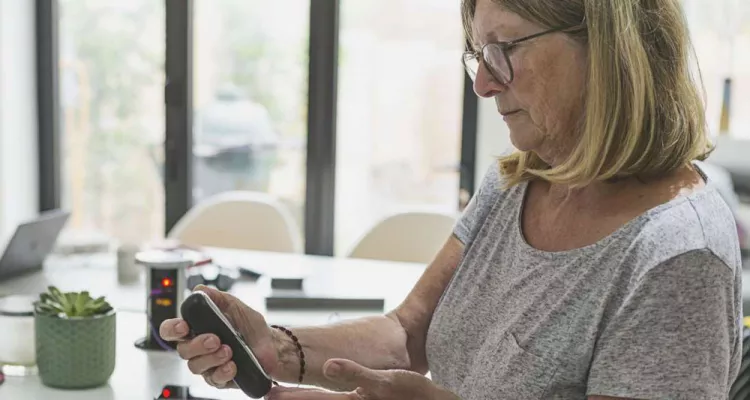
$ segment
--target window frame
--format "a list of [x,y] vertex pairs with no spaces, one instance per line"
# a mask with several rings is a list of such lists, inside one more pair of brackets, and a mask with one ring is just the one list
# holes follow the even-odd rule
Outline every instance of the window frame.
[[177,223],[193,205],[192,189],[193,185],[192,161],[193,143],[193,38],[194,27],[193,20],[194,0],[165,0],[166,28],[164,101],[165,105],[164,179],[165,201],[165,237]]
[[[304,226],[305,254],[334,256],[334,238],[336,150],[336,133],[340,0],[314,0],[310,0],[308,95],[308,124]],[[164,176],[165,204],[165,235],[193,205],[192,154],[193,114],[193,16],[194,0],[164,0],[166,9],[165,114],[165,172]],[[59,76],[59,0],[36,0],[37,66],[39,163],[39,210],[44,211],[61,207],[62,182]],[[460,162],[456,167],[459,173],[459,195],[455,202],[458,210],[463,204],[462,200],[473,195],[475,182],[478,103],[470,78],[461,67],[464,78]]]
[[61,182],[62,168],[60,146],[61,137],[60,130],[59,57],[59,5],[57,0],[36,0],[35,5],[36,62],[37,72],[38,142],[38,155],[39,211],[43,212],[61,207],[61,197],[62,193]]

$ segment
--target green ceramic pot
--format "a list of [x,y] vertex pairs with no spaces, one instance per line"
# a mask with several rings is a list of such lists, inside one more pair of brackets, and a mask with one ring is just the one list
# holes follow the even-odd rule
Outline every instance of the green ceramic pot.
[[114,309],[106,314],[83,318],[61,318],[35,313],[35,325],[37,366],[42,383],[51,387],[70,389],[82,389],[96,387],[107,383],[115,368],[116,350],[116,315]]

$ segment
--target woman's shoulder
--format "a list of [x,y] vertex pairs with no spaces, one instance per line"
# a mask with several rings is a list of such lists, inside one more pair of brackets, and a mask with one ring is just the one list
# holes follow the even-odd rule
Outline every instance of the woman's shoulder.
[[666,264],[675,259],[699,252],[710,254],[734,273],[741,269],[741,261],[738,232],[733,214],[722,197],[715,188],[710,185],[691,194],[680,197],[647,212],[634,227],[636,235],[629,249],[629,257],[639,262],[633,267],[641,271],[633,271],[638,275],[642,275],[655,267]]
[[493,160],[484,171],[481,181],[472,200],[475,200],[475,203],[487,203],[491,201],[501,195],[504,189],[505,183],[502,176],[498,162]]
[[461,215],[454,231],[455,236],[466,246],[473,240],[481,226],[486,220],[493,208],[499,204],[511,208],[521,204],[523,200],[523,183],[511,188],[506,188],[506,184],[500,171],[500,167],[497,161],[493,160],[485,170],[481,181]]

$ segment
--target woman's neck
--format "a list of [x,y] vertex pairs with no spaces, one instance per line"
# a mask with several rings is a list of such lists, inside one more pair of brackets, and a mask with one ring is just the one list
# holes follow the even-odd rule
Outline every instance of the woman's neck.
[[555,184],[546,184],[546,191],[549,201],[559,204],[575,205],[575,208],[590,208],[599,205],[606,205],[614,203],[638,203],[643,199],[648,203],[667,201],[675,197],[688,194],[702,187],[705,183],[701,175],[691,164],[662,177],[647,181],[642,181],[634,177],[611,182],[595,182],[581,188],[573,188],[569,185]]

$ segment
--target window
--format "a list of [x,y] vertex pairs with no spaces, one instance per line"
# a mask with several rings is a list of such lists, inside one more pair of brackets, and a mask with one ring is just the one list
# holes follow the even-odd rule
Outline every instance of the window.
[[309,22],[309,0],[199,0],[195,2],[194,67],[193,197],[195,204],[221,192],[241,190],[269,193],[282,202],[291,213],[302,231],[305,199],[307,118],[307,85]]
[[[39,163],[45,178],[39,183],[45,208],[56,206],[58,194],[64,207],[74,212],[63,236],[65,243],[90,245],[92,240],[142,243],[163,238],[166,222],[172,223],[185,208],[227,191],[242,190],[269,194],[288,210],[300,229],[300,235],[318,235],[305,247],[308,252],[326,254],[342,254],[374,224],[401,210],[430,210],[458,213],[461,169],[471,175],[471,166],[460,167],[462,129],[473,143],[473,122],[462,127],[465,74],[460,60],[464,43],[459,6],[454,0],[339,0],[319,3],[308,0],[193,0],[191,25],[170,31],[176,43],[191,43],[189,55],[181,45],[170,47],[169,57],[192,58],[192,114],[170,113],[170,123],[191,125],[187,132],[170,131],[168,139],[193,138],[189,150],[171,146],[165,154],[165,87],[166,20],[181,26],[185,4],[151,0],[54,0],[60,7],[59,33],[53,25],[50,34],[59,46],[59,88],[46,87],[55,79],[39,78],[40,90],[60,95],[59,132],[55,113],[40,107],[40,121],[54,121],[39,133],[45,149],[55,150],[60,143],[60,167]],[[324,87],[332,76],[336,81],[336,109],[327,101],[329,93],[318,92],[312,117],[315,128],[335,124],[336,132],[307,132],[309,88]],[[337,71],[330,69],[332,36],[328,21],[340,21]],[[180,166],[190,164],[191,173],[164,180],[165,155]],[[335,172],[336,193],[316,184],[310,192],[306,181],[328,183]],[[320,14],[310,49],[311,5],[323,5],[312,10]],[[311,51],[321,62],[312,83],[308,74]],[[319,159],[307,160],[307,145],[320,149]],[[54,51],[42,36],[37,49],[44,54]],[[306,204],[321,205],[319,214],[305,214]],[[336,160],[327,151],[336,133]],[[319,120],[335,114],[337,121]],[[59,188],[55,171],[61,171]],[[179,76],[185,71],[168,71]]]
[[163,237],[164,225],[164,194],[162,174],[164,131],[164,73],[165,13],[163,0],[60,0],[60,67],[62,182],[62,205],[73,212],[67,227],[67,235],[103,235],[108,239],[138,243]]
[[[709,2],[701,0],[683,0],[684,7],[697,57],[704,87],[709,128],[713,136],[722,133],[722,113],[726,93],[729,93],[730,112],[727,116],[728,134],[741,139],[750,139],[750,114],[742,111],[750,108],[750,54],[746,51],[750,46],[750,2],[743,0],[724,0],[716,2]],[[730,90],[726,91],[728,79]]]
[[346,254],[360,237],[374,224],[391,214],[406,210],[457,212],[459,201],[459,170],[464,72],[461,60],[464,38],[460,17],[460,2],[453,0],[342,0],[339,65],[336,179],[335,254]]

